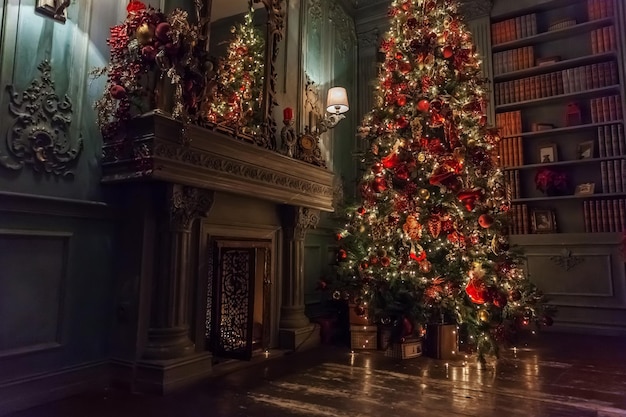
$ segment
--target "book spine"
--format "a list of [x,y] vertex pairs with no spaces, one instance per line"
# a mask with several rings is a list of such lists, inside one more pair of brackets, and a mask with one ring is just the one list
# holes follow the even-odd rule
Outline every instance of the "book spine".
[[597,225],[597,220],[596,216],[595,203],[594,201],[590,201],[589,204],[590,228],[591,232],[594,233],[598,232]]
[[602,232],[607,232],[609,231],[608,220],[608,215],[607,210],[608,212],[607,205],[607,200],[601,200],[601,213]]
[[598,127],[597,130],[597,141],[598,145],[599,157],[602,158],[607,156],[606,150],[604,145],[604,141],[603,134],[604,130],[602,127]]
[[602,190],[603,194],[608,192],[608,182],[607,165],[606,161],[602,161],[604,162],[601,162],[601,176]]
[[583,203],[583,213],[584,225],[584,229],[586,233],[590,233],[591,231],[591,223],[589,209],[589,201],[585,200]]
[[607,215],[608,231],[610,232],[614,232],[616,231],[614,214],[612,201],[608,200],[606,206],[607,204]]
[[528,216],[528,208],[526,204],[523,204],[521,208],[522,208],[522,223],[521,234],[527,234],[529,229]]

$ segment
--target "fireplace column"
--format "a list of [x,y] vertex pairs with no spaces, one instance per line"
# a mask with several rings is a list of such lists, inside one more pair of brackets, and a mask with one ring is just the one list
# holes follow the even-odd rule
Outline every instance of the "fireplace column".
[[194,220],[207,214],[213,203],[213,191],[172,184],[164,184],[166,204],[164,214],[159,217],[157,227],[159,231],[157,242],[153,287],[148,341],[143,355],[145,359],[172,359],[185,356],[194,352],[194,345],[189,336],[189,302],[190,272],[193,267],[190,253],[191,231]]
[[316,326],[311,323],[304,313],[305,309],[304,300],[304,242],[306,231],[310,228],[315,228],[319,220],[319,210],[301,207],[283,206],[282,211],[285,239],[283,247],[284,266],[281,317],[279,325],[280,329],[280,345],[284,348],[295,350],[311,347],[319,344],[319,331]]

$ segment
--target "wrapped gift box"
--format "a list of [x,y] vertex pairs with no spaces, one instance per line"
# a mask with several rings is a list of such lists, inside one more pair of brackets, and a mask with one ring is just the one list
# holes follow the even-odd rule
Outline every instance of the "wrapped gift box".
[[377,326],[363,325],[350,325],[351,343],[351,349],[377,350]]
[[438,359],[453,359],[457,357],[458,353],[458,335],[457,326],[454,324],[428,324],[426,330],[426,334],[424,350],[425,355]]
[[417,338],[413,339],[408,339],[403,342],[395,343],[391,343],[385,352],[385,356],[402,359],[406,359],[418,357],[422,355],[422,340]]

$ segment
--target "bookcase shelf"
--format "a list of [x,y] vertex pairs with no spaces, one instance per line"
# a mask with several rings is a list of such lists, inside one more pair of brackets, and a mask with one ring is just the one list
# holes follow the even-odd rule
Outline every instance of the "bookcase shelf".
[[502,135],[502,139],[517,137],[523,137],[527,138],[552,136],[571,133],[579,131],[591,130],[600,127],[615,124],[623,124],[623,119],[610,121],[583,124],[558,128],[549,129],[537,131],[523,132],[518,134],[510,135]]
[[617,84],[610,86],[565,94],[560,94],[547,97],[504,104],[498,105],[495,108],[496,112],[515,110],[533,106],[552,103],[561,101],[563,102],[586,99],[605,95],[618,93],[621,86]]
[[521,78],[565,69],[573,67],[591,64],[605,61],[616,58],[616,53],[613,51],[608,52],[593,54],[542,65],[537,65],[529,68],[508,72],[494,76],[494,82],[498,82],[505,81],[517,78]]
[[[560,233],[617,232],[626,229],[626,132],[623,113],[624,105],[622,44],[626,38],[620,11],[626,10],[626,0],[546,0],[527,8],[492,17],[492,58],[496,123],[500,130],[499,159],[511,197],[512,226],[510,231],[514,236],[538,233],[532,226],[534,213],[541,210],[549,212]],[[540,194],[535,185],[536,174],[567,181],[569,195],[548,196]],[[515,9],[516,5],[510,4],[508,9]]]
[[512,170],[524,170],[555,167],[560,167],[573,165],[577,165],[599,163],[603,161],[622,160],[626,160],[626,155],[619,155],[617,156],[605,157],[591,158],[571,160],[560,161],[548,163],[532,164],[528,164],[516,166],[511,166],[503,169],[507,171]]
[[573,194],[553,196],[530,197],[515,199],[511,200],[512,203],[518,203],[541,202],[546,201],[569,200],[574,199],[578,200],[587,199],[615,198],[626,197],[626,193],[602,193],[587,195],[577,195]]
[[517,48],[545,42],[563,39],[587,32],[613,24],[613,18],[602,18],[574,25],[566,28],[548,31],[529,36],[516,40],[493,45],[492,52],[499,52],[504,50]]

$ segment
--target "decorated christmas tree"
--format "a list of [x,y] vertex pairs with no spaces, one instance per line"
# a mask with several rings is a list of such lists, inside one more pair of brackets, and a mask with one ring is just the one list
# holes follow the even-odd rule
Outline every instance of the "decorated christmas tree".
[[253,24],[254,10],[251,0],[249,1],[249,6],[243,23],[237,25],[232,28],[233,38],[227,49],[226,56],[220,59],[217,66],[217,76],[215,84],[211,91],[212,96],[209,101],[208,120],[214,123],[225,123],[230,126],[242,127],[249,133],[258,133],[260,129],[260,120],[255,120],[255,115],[259,114],[263,90],[264,58],[264,41],[262,33]]
[[401,330],[399,336],[418,335],[427,323],[455,322],[465,334],[466,345],[473,345],[482,360],[487,353],[497,353],[498,346],[522,328],[551,323],[540,292],[531,283],[521,267],[522,257],[509,248],[508,231],[510,203],[497,156],[498,133],[486,125],[487,83],[481,74],[480,61],[470,35],[457,11],[457,2],[453,0],[394,0],[389,12],[391,26],[380,47],[385,57],[379,75],[375,106],[358,129],[369,146],[362,159],[364,174],[360,182],[360,203],[348,211],[348,221],[339,234],[339,269],[333,297],[350,300],[361,315],[367,308],[369,317],[378,323],[395,322]]

